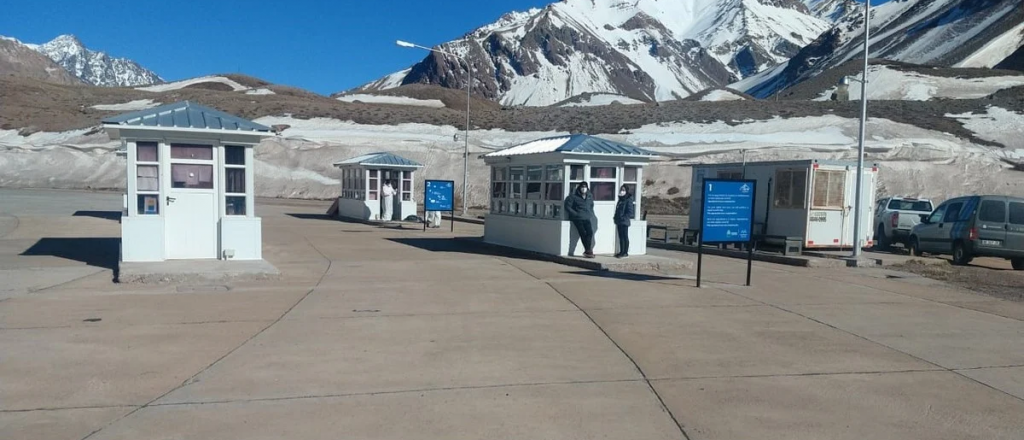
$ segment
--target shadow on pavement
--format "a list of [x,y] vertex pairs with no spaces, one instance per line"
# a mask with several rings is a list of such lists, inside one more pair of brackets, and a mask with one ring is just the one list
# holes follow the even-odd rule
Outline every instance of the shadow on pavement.
[[327,220],[337,222],[339,221],[344,222],[348,222],[344,219],[341,219],[324,214],[298,213],[287,213],[288,216],[298,219],[307,220]]
[[122,211],[101,211],[79,210],[74,213],[73,216],[80,217],[91,217],[109,220],[118,221],[122,218]]
[[531,259],[528,252],[518,252],[514,250],[507,250],[485,245],[467,240],[461,240],[449,238],[388,238],[389,241],[433,252],[459,253],[501,257],[505,257]]
[[108,269],[117,272],[121,239],[116,237],[88,237],[86,238],[43,238],[21,254],[23,256],[52,256],[82,262],[88,265]]
[[671,281],[688,280],[688,277],[674,277],[637,273],[633,273],[610,271],[584,271],[580,272],[563,272],[567,274],[590,276],[600,278],[605,278],[632,281]]

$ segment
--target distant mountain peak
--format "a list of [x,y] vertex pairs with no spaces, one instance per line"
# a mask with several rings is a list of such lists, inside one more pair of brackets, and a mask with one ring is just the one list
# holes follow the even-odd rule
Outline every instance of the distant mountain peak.
[[[540,8],[505,14],[495,22],[470,32],[464,38],[442,44],[441,48],[468,60],[473,72],[473,92],[509,105],[550,105],[584,93],[617,94],[644,101],[679,99],[709,88],[719,87],[764,70],[788,59],[830,27],[830,22],[814,16],[802,0],[564,0]],[[434,84],[452,88],[465,88],[466,64],[449,56],[431,53],[405,73],[396,73],[366,85],[362,89],[376,90],[414,83]]]
[[65,34],[59,36],[48,42],[41,45],[25,45],[44,54],[73,75],[92,85],[118,87],[129,87],[149,85],[164,82],[158,75],[127,58],[114,58],[101,51],[94,51],[87,48],[76,35]]

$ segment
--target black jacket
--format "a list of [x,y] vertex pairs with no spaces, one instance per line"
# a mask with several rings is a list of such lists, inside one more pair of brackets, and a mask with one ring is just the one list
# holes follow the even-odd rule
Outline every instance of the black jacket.
[[588,193],[584,196],[577,191],[568,196],[565,200],[564,207],[566,217],[568,221],[595,220],[594,207],[594,203],[593,196]]
[[631,219],[635,218],[635,206],[634,199],[632,195],[627,194],[625,197],[620,197],[616,205],[615,211],[613,219],[615,225],[629,226],[631,223]]

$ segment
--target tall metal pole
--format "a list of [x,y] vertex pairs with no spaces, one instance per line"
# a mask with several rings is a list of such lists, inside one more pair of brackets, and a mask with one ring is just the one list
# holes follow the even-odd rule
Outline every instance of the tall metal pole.
[[462,200],[462,217],[467,216],[468,196],[468,155],[470,124],[470,109],[471,87],[472,76],[471,75],[471,67],[469,61],[469,46],[467,43],[467,52],[464,59],[467,68],[466,77],[467,100],[466,107],[466,128],[464,154],[464,168]]
[[466,90],[467,94],[466,113],[466,131],[464,151],[464,169],[462,199],[462,215],[466,217],[468,210],[468,159],[469,155],[468,150],[469,146],[470,116],[471,82],[472,82],[471,67],[469,60],[469,45],[467,39],[467,51],[465,56],[461,57],[457,54],[436,49],[416,44],[401,40],[397,40],[396,44],[401,47],[412,48],[417,48],[453,57],[457,60],[461,58],[465,62],[467,69],[466,76]]
[[858,147],[856,186],[854,206],[854,233],[852,258],[859,258],[862,252],[861,240],[862,221],[863,176],[867,114],[867,89],[868,83],[867,78],[869,66],[870,26],[870,0],[864,0],[865,13],[864,24],[864,64],[861,83],[861,106],[860,133]]

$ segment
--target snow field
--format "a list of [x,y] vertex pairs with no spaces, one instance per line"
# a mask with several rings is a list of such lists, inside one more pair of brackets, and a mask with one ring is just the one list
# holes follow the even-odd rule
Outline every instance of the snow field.
[[444,108],[445,104],[441,100],[433,99],[426,100],[400,96],[373,95],[367,94],[353,94],[340,96],[335,99],[345,102],[351,102],[360,101],[365,103],[384,104],[400,105],[417,106],[435,108]]

